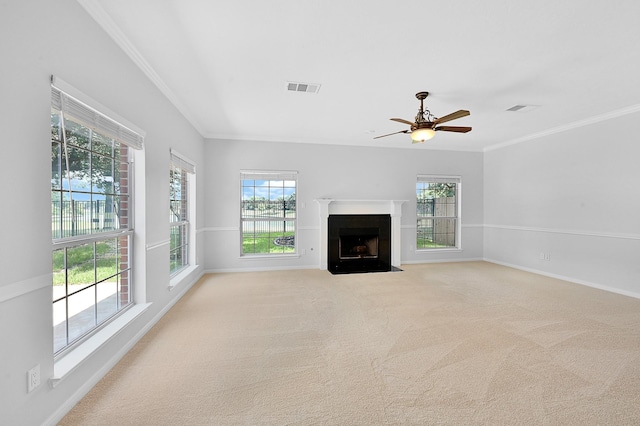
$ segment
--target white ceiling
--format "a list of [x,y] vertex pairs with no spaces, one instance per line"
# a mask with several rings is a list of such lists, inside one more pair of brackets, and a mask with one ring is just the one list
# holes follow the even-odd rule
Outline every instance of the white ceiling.
[[[303,0],[78,0],[167,96],[204,137],[228,140],[255,140],[429,149],[482,150],[596,122],[605,125],[604,120],[624,114],[640,112],[640,3],[636,0],[599,1],[587,0],[551,0],[525,1],[509,0],[459,1],[401,0],[339,1]],[[419,105],[415,92],[430,91],[425,106],[437,117],[462,109],[470,109],[471,115],[446,124],[474,127],[466,134],[440,132],[429,142],[413,145],[406,133],[374,140],[374,136],[403,130],[407,127],[388,118],[398,117],[413,121]],[[286,91],[288,81],[322,84],[317,94]],[[506,109],[518,104],[539,106],[529,112],[510,112]]]

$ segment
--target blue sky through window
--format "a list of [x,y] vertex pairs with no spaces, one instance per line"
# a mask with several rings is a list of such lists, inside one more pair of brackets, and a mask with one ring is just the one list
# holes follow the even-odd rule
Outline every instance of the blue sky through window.
[[242,199],[246,200],[254,198],[270,200],[276,200],[284,197],[286,199],[295,193],[295,181],[269,180],[242,180]]

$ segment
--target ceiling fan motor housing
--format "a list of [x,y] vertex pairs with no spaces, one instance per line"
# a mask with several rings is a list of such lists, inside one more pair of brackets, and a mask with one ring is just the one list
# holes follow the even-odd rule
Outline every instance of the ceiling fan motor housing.
[[416,122],[411,128],[412,132],[413,130],[429,128],[433,129],[434,123],[429,121],[422,121],[420,122]]

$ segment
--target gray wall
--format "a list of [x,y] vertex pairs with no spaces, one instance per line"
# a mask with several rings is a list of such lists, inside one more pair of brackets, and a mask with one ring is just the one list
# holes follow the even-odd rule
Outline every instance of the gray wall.
[[[483,188],[482,153],[425,150],[423,146],[411,146],[410,140],[404,142],[411,148],[401,149],[261,142],[220,141],[210,140],[206,142],[204,161],[207,165],[204,185],[207,189],[204,236],[206,257],[204,267],[208,271],[296,268],[320,268],[319,244],[320,224],[320,210],[316,198],[379,200],[408,200],[402,207],[402,263],[423,262],[439,260],[465,260],[482,258]],[[239,204],[240,190],[239,172],[252,169],[263,170],[296,170],[299,174],[297,201],[298,207],[298,244],[306,252],[298,258],[276,259],[262,259],[240,258]],[[416,216],[415,187],[417,174],[457,175],[462,177],[462,252],[415,252]]]
[[[168,171],[170,146],[194,160],[202,159],[203,139],[168,101],[74,0],[0,1],[0,29],[4,38],[0,44],[1,74],[0,126],[3,130],[1,191],[3,195],[0,222],[4,224],[0,254],[0,423],[8,425],[34,425],[55,420],[98,380],[108,366],[170,306],[201,272],[201,267],[170,291],[168,257]],[[135,183],[138,197],[135,243],[140,250],[136,254],[138,296],[153,305],[53,388],[47,383],[54,371],[52,328],[50,194],[50,77],[52,73],[145,131],[147,135],[144,156],[136,168],[144,171],[144,176]],[[26,371],[40,363],[42,384],[31,393],[27,393]],[[204,218],[203,202],[199,204],[198,217]],[[198,197],[204,198],[204,191],[199,187]]]
[[[484,201],[485,217],[484,257],[489,260],[635,296],[640,298],[640,166],[640,144],[637,137],[638,113],[513,145],[485,152]],[[548,260],[539,259],[541,253],[547,254]]]

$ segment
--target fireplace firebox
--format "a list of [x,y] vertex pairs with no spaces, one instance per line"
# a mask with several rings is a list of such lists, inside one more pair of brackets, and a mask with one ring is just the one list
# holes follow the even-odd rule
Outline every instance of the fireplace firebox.
[[395,269],[391,265],[391,216],[383,214],[367,214],[361,215],[337,214],[328,216],[328,268],[331,273],[336,274],[372,272],[386,272]]

